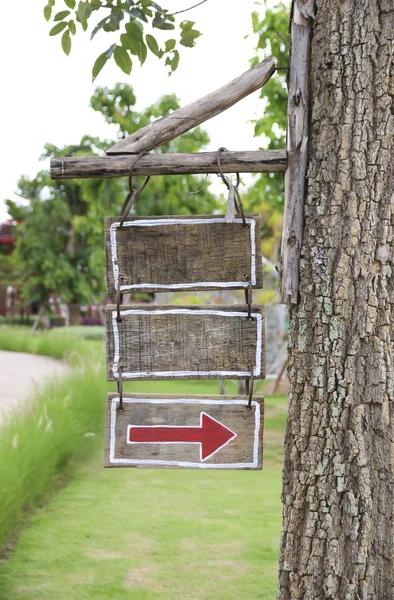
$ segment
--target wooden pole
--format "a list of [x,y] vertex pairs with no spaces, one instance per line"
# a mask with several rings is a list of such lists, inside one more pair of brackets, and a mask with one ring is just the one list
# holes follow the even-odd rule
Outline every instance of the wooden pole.
[[149,151],[195,127],[205,121],[215,116],[236,103],[251,93],[262,87],[270,78],[275,70],[275,62],[271,59],[267,59],[221,88],[186,106],[177,110],[165,117],[157,120],[118,142],[107,150],[107,154],[135,154],[144,151]]
[[[134,156],[122,155],[116,156],[51,158],[51,179],[94,178],[111,178],[125,176],[129,174],[131,164]],[[193,154],[153,154],[142,156],[136,164],[133,172],[137,175],[201,174],[210,173],[217,173],[216,152],[206,152]],[[271,172],[285,172],[287,164],[286,150],[273,151],[232,152],[221,152],[221,166],[225,173],[248,172],[252,173]]]
[[299,266],[303,232],[305,183],[306,178],[308,140],[309,92],[309,61],[311,32],[314,15],[314,0],[293,0],[291,23],[290,27],[292,44],[290,60],[287,135],[287,144],[288,166],[285,176],[285,207],[281,254],[281,280],[280,291],[282,303],[298,304],[299,274]]

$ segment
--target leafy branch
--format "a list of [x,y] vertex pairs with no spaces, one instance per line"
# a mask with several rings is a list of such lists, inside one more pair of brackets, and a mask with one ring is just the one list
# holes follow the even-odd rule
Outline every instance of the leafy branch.
[[[169,75],[177,69],[180,57],[176,38],[166,39],[164,46],[160,46],[155,36],[150,33],[145,33],[144,27],[166,31],[176,30],[175,15],[191,10],[208,0],[203,0],[199,3],[177,12],[171,13],[152,0],[107,0],[102,2],[98,0],[63,0],[66,8],[53,15],[53,25],[49,33],[50,37],[62,33],[61,40],[62,48],[66,55],[70,54],[72,43],[72,36],[76,35],[78,27],[85,33],[94,15],[109,10],[107,14],[95,24],[91,32],[91,41],[99,31],[111,33],[119,32],[117,40],[110,45],[108,49],[97,57],[92,70],[92,79],[95,79],[108,61],[113,58],[118,67],[126,74],[130,74],[133,66],[132,56],[137,57],[141,65],[145,62],[148,51],[160,59],[165,58],[165,65],[169,67]],[[193,47],[201,33],[194,28],[195,22],[184,19],[177,28],[180,35],[179,44],[185,47]],[[43,10],[46,21],[50,20],[57,0],[49,0]]]

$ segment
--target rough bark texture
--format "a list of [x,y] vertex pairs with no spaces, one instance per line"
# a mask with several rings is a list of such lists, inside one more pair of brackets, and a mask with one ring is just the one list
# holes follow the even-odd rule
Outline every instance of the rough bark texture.
[[289,369],[291,387],[283,488],[284,526],[281,547],[278,598],[282,600],[307,599],[385,600],[394,598],[393,584],[394,412],[394,277],[393,273],[394,177],[394,4],[392,0],[317,0],[312,45],[311,76],[311,122],[304,237],[300,274],[300,304],[291,310]]

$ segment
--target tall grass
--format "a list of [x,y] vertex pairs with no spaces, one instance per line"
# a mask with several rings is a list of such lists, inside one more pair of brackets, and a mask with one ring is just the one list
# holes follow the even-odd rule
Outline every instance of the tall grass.
[[101,434],[103,427],[106,386],[104,370],[104,352],[100,343],[83,341],[72,336],[47,333],[26,334],[26,330],[0,328],[0,349],[49,355],[58,358],[67,357],[74,368],[71,375],[61,380],[52,380],[36,397],[32,408],[19,411],[2,426],[0,432],[0,547],[4,546],[6,540],[14,531],[26,510],[38,504],[50,487],[70,470],[70,459],[88,454],[98,446],[95,442],[97,432]]
[[86,327],[64,328],[60,328],[42,332],[40,331],[32,334],[30,328],[22,327],[10,327],[2,326],[0,329],[0,349],[8,351],[23,352],[32,354],[45,355],[60,359],[66,358],[77,350],[82,352],[86,345],[82,343],[85,340],[99,340],[104,338],[104,328],[96,327],[90,328]]

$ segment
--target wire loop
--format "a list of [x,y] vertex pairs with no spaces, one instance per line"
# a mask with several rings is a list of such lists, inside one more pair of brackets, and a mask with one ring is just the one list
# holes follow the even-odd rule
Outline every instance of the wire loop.
[[246,408],[251,411],[252,405],[251,407],[253,397],[254,379],[254,372],[253,367],[251,363],[250,364],[249,362],[248,367],[250,374],[250,379],[249,394],[248,403]]
[[122,373],[123,367],[119,365],[118,370],[118,379],[117,383],[119,398],[119,404],[117,408],[118,412],[123,412],[123,388]]
[[248,281],[248,286],[245,290],[245,301],[247,305],[248,310],[248,314],[247,319],[250,320],[253,318],[251,314],[252,308],[252,299],[253,289],[251,280],[250,276],[245,276]]
[[120,307],[123,303],[123,297],[121,293],[121,282],[123,281],[123,277],[119,276],[118,279],[117,287],[116,300],[116,306],[117,314],[116,321],[119,323],[123,322],[122,321],[120,314]]
[[121,218],[119,228],[122,228],[125,220],[130,211],[134,204],[138,195],[144,190],[151,176],[146,177],[142,185],[137,189],[134,186],[133,179],[135,166],[138,160],[144,155],[148,154],[147,150],[139,153],[131,164],[129,174],[128,185],[129,183],[129,193],[126,198],[122,206],[120,213]]

